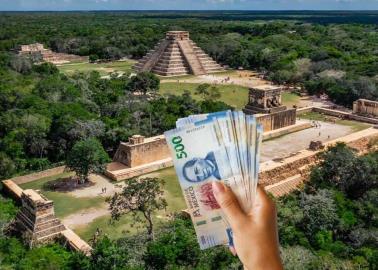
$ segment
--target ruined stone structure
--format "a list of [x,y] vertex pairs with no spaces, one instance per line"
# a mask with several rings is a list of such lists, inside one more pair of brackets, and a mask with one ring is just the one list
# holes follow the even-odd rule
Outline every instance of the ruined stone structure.
[[39,43],[33,43],[35,44],[21,45],[20,45],[18,49],[20,54],[29,54],[39,52],[45,51],[43,44]]
[[164,136],[162,135],[149,138],[145,138],[140,135],[135,135],[131,137],[127,143],[121,142],[113,158],[113,162],[108,165],[106,173],[107,176],[115,180],[120,180],[133,177],[166,167],[172,166],[172,159]]
[[189,38],[189,32],[185,31],[170,31],[166,33],[166,38],[162,40],[135,65],[134,69],[138,72],[150,71],[162,76],[173,76],[189,74],[200,75],[215,72],[222,70],[221,66],[218,64],[210,57]]
[[265,132],[286,127],[292,125],[296,125],[296,109],[287,109],[287,107],[282,105],[281,88],[268,85],[260,86],[249,89],[249,99],[248,103],[243,110],[247,114],[254,114],[256,117],[258,122],[263,125],[264,131]]
[[52,50],[44,48],[44,45],[39,43],[33,43],[35,44],[22,45],[18,46],[17,51],[18,55],[28,56],[39,55],[43,61],[48,62],[50,62],[56,64],[66,63],[72,61],[87,61],[87,57],[82,57],[75,55],[71,54],[59,53],[53,52]]
[[353,103],[353,113],[357,114],[370,116],[374,117],[378,117],[378,102],[364,99],[359,99]]
[[16,225],[25,233],[26,239],[31,247],[41,244],[47,243],[54,240],[62,234],[60,233],[66,229],[59,219],[55,217],[53,201],[49,200],[34,190],[29,189],[27,190],[23,190],[21,194],[21,200],[22,206],[16,217]]

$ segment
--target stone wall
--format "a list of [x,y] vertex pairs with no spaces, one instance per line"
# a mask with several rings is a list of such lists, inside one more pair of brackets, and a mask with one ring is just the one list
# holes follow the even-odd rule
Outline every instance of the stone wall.
[[160,160],[170,157],[170,152],[167,145],[165,138],[164,137],[146,143],[135,145],[130,146],[131,162],[129,165],[130,167],[134,167]]
[[296,124],[296,109],[289,109],[287,110],[273,113],[260,115],[256,115],[256,120],[257,118],[258,123],[262,124],[264,132],[266,132],[277,129],[278,129]]
[[299,122],[298,124],[298,122],[294,125],[289,126],[279,129],[266,132],[263,133],[263,141],[269,140],[272,139],[286,135],[292,133],[300,131],[312,127],[311,123],[307,122],[301,122],[303,121]]
[[378,117],[378,102],[364,99],[359,99],[353,103],[353,111],[355,114],[370,115],[374,117]]
[[315,112],[340,118],[352,120],[373,124],[378,124],[378,118],[373,118],[359,115],[348,112],[331,109],[327,108],[313,107],[304,107],[306,108],[297,109],[297,113],[298,115],[309,112]]
[[57,167],[50,169],[46,170],[30,174],[16,177],[9,179],[10,180],[19,185],[20,184],[22,184],[34,181],[41,178],[53,176],[65,172],[66,167],[64,166],[59,166],[61,167]]
[[167,145],[164,135],[159,135],[159,136],[143,139],[143,142],[139,143],[121,143],[112,161],[121,163],[131,168],[151,163],[168,158],[170,158],[170,152]]
[[[307,176],[310,171],[310,167],[318,162],[318,154],[324,150],[314,151],[305,149],[292,156],[286,158],[278,162],[270,161],[260,164],[259,183],[264,186],[273,185],[291,177],[295,175],[298,175]],[[329,142],[325,143],[325,147],[331,146],[338,142],[344,142],[349,146],[357,149],[360,153],[364,153],[368,150],[370,141],[374,139],[378,138],[378,129],[373,128],[369,128],[337,139]]]
[[151,163],[136,167],[116,170],[112,170],[109,166],[105,173],[106,176],[115,181],[119,181],[139,176],[173,166],[173,163],[171,158],[167,158],[167,159],[162,160]]

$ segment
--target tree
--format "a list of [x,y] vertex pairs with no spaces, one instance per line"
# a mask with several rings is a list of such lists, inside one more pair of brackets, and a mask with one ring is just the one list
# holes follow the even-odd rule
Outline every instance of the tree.
[[90,139],[83,140],[76,143],[68,154],[66,159],[66,163],[67,167],[75,172],[78,177],[80,182],[83,183],[87,181],[90,173],[102,173],[105,169],[106,163],[110,161],[109,157],[98,140],[94,138],[88,138]]
[[164,181],[158,178],[152,178],[149,177],[140,179],[134,178],[126,181],[126,185],[121,193],[117,193],[108,200],[111,212],[112,220],[118,220],[122,216],[129,213],[133,214],[134,223],[138,223],[143,222],[143,218],[147,223],[147,232],[152,241],[154,238],[154,230],[153,213],[157,210],[162,210],[166,208],[167,204],[166,200],[163,197],[164,192],[162,188]]
[[208,100],[214,101],[218,100],[221,96],[221,94],[219,90],[219,88],[214,85],[210,87],[208,91],[208,94],[206,98]]
[[204,100],[208,94],[208,89],[210,88],[210,84],[206,83],[204,83],[199,85],[198,85],[195,91],[196,96],[197,95],[201,95]]
[[214,85],[211,85],[207,83],[203,83],[203,84],[198,85],[196,89],[195,88],[195,93],[196,95],[200,95],[204,100],[211,101],[215,101],[221,97],[221,94],[218,87]]
[[89,61],[90,63],[94,63],[99,59],[98,55],[94,54],[91,54],[89,57]]
[[14,55],[11,60],[10,63],[11,68],[16,71],[23,74],[29,74],[32,69],[32,62],[29,58],[22,56],[18,55]]
[[105,124],[100,120],[87,120],[89,121],[76,120],[74,125],[71,130],[68,131],[68,135],[74,140],[80,140],[97,137],[98,138],[102,137],[105,133]]
[[132,77],[127,87],[130,91],[143,93],[144,95],[148,92],[156,92],[159,90],[160,86],[160,80],[155,74],[148,72],[142,72],[133,77]]
[[[15,217],[18,210],[18,209],[15,205],[12,200],[6,199],[2,196],[0,194],[0,202],[1,206],[0,211],[0,238],[3,237],[5,229],[11,222]],[[0,192],[2,188],[0,185]]]
[[71,254],[68,250],[57,244],[52,245],[33,249],[27,252],[23,258],[18,258],[17,269],[23,270],[36,269],[46,269],[55,270],[64,269],[68,269],[68,264]]
[[0,179],[4,179],[12,176],[16,171],[16,165],[13,161],[6,153],[2,152],[0,152]]
[[300,205],[303,210],[303,219],[302,224],[305,229],[306,235],[311,238],[314,238],[317,232],[323,230],[330,230],[334,229],[338,221],[337,210],[335,203],[333,199],[333,193],[327,190],[319,190],[316,195],[308,194],[303,193],[301,198]]
[[287,246],[289,247],[281,248],[281,255],[282,261],[284,265],[284,268],[290,270],[303,270],[312,269],[310,264],[313,264],[316,259],[316,256],[309,250],[301,246]]
[[153,269],[170,269],[177,265],[195,267],[198,263],[201,252],[199,249],[194,230],[190,220],[182,216],[176,215],[173,220],[163,226],[159,231],[157,238],[153,242],[149,242],[144,256],[144,260],[147,266]]
[[58,74],[59,72],[59,70],[54,64],[50,63],[41,63],[43,64],[35,65],[33,66],[33,70],[43,75],[51,75]]
[[129,259],[127,252],[122,245],[118,245],[116,241],[111,240],[105,236],[97,241],[95,244],[91,254],[90,261],[91,269],[115,270],[120,269],[127,269],[126,265]]
[[350,148],[343,143],[339,143],[327,150],[328,151],[323,152],[321,156],[323,160],[319,165],[320,166],[311,173],[311,181],[313,185],[326,187],[327,186],[333,186],[346,193],[349,198],[358,198],[364,195],[369,190],[378,186],[378,180],[377,176],[378,168],[378,154],[371,154],[366,156],[358,157],[353,149]]

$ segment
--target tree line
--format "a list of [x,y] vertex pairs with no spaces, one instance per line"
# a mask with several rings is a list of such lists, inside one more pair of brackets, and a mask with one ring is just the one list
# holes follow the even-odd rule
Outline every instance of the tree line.
[[[5,13],[0,19],[0,51],[8,51],[14,48],[18,45],[40,41],[55,51],[89,56],[93,60],[99,59],[114,60],[124,57],[139,59],[144,55],[170,30],[185,30],[190,31],[192,39],[196,42],[217,61],[233,68],[257,69],[274,82],[300,85],[313,94],[327,93],[336,103],[350,107],[353,101],[359,98],[378,100],[377,83],[378,57],[376,50],[378,43],[377,24],[357,24],[358,20],[342,24],[319,24],[286,20],[266,21],[258,21],[252,16],[250,20],[234,21],[240,14],[211,13],[203,14],[179,13],[175,14],[145,13],[93,13],[33,13],[13,14]],[[362,18],[372,15],[359,13],[354,15]],[[311,14],[317,17],[321,14]]]

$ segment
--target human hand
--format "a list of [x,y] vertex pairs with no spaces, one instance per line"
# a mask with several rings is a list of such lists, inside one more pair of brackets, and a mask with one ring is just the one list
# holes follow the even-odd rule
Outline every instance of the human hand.
[[231,189],[220,182],[213,182],[213,189],[214,195],[218,203],[221,207],[232,228],[234,247],[230,247],[231,252],[235,255],[237,254],[246,269],[253,270],[264,269],[275,270],[279,270],[283,269],[279,253],[279,246],[277,228],[276,211],[274,202],[269,198],[262,187],[258,187],[256,196],[252,210],[248,213],[244,213],[237,199]]

